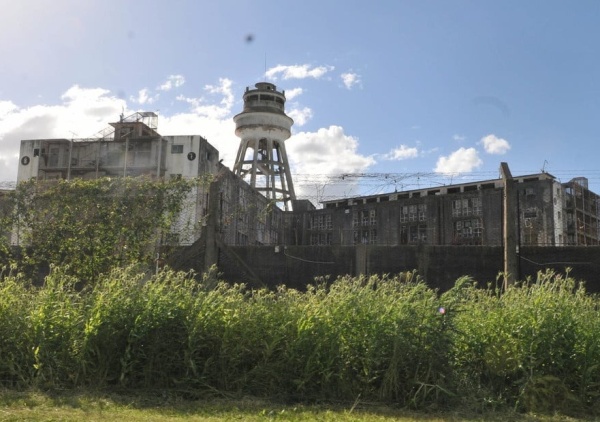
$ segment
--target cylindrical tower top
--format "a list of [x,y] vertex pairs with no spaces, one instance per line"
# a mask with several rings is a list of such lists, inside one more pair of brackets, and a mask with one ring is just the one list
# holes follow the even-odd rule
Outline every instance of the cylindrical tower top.
[[244,103],[244,107],[243,112],[265,111],[282,114],[285,114],[284,109],[285,102],[286,100],[284,91],[279,92],[274,84],[266,82],[260,82],[255,84],[255,89],[251,89],[247,87],[243,97]]

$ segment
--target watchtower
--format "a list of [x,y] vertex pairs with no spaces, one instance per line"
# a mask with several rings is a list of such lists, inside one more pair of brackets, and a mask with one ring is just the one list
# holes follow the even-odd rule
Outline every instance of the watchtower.
[[241,140],[234,167],[234,173],[247,180],[249,184],[267,197],[278,203],[282,203],[285,210],[291,210],[291,200],[296,200],[284,141],[290,137],[293,120],[285,114],[284,106],[286,100],[284,91],[277,91],[276,85],[266,82],[255,83],[255,90],[247,87],[243,97],[244,103],[243,111],[233,118],[236,125],[235,133]]

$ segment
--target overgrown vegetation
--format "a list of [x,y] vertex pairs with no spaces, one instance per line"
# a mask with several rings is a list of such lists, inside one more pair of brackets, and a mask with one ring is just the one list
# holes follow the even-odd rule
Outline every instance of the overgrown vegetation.
[[[122,178],[37,184],[33,182],[22,183],[3,206],[0,216],[0,234],[13,232],[25,246],[16,255],[4,236],[0,244],[0,312],[0,386],[14,390],[31,389],[51,390],[85,388],[162,389],[189,397],[256,397],[288,402],[383,403],[414,409],[466,409],[473,413],[499,409],[600,414],[600,303],[598,297],[586,294],[583,286],[568,276],[547,272],[502,292],[492,286],[479,289],[470,278],[459,279],[453,289],[441,295],[421,282],[415,274],[317,280],[303,292],[282,287],[272,292],[219,282],[213,271],[200,282],[193,275],[163,270],[151,277],[145,270],[153,260],[161,237],[168,232],[184,206],[186,196],[200,181],[171,180],[167,182]],[[51,271],[42,284],[34,277],[41,265],[48,265]]]
[[[174,179],[166,181],[157,181],[139,176],[138,178],[103,178],[92,180],[81,179],[38,182],[34,180],[19,183],[15,191],[8,195],[0,215],[0,234],[13,231],[13,237],[22,247],[17,254],[11,254],[7,240],[0,236],[0,257],[4,256],[4,261],[17,264],[20,270],[33,275],[43,266],[59,265],[67,272],[86,282],[94,282],[98,276],[115,267],[128,265],[134,262],[149,264],[154,260],[160,239],[167,234],[185,206],[186,195],[203,181],[197,180]],[[194,230],[193,226],[179,229]]]
[[501,294],[494,288],[477,288],[469,278],[459,279],[454,288],[440,296],[410,273],[392,277],[340,278],[332,282],[320,281],[302,292],[285,288],[249,291],[243,286],[220,283],[212,290],[186,274],[164,271],[148,280],[131,267],[104,274],[83,290],[74,288],[77,279],[56,266],[42,287],[34,287],[20,276],[5,275],[0,283],[0,385],[12,389],[33,388],[49,389],[90,387],[94,388],[167,389],[192,397],[241,397],[247,395],[285,401],[322,402],[379,402],[418,409],[459,407],[475,412],[509,408],[525,411],[553,411],[594,414],[600,411],[597,399],[600,392],[600,322],[598,297],[586,295],[584,289],[570,277],[546,272]]

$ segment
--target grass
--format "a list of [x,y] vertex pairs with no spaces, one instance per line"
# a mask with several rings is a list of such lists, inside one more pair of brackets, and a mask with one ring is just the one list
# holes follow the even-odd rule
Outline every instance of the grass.
[[[0,282],[0,386],[15,391],[136,391],[145,390],[164,391],[171,406],[176,392],[186,392],[186,398],[227,397],[252,397],[276,403],[346,403],[335,416],[354,418],[369,403],[383,403],[390,409],[408,409],[424,411],[459,410],[475,415],[509,412],[599,416],[600,408],[600,325],[598,296],[588,295],[580,284],[567,276],[548,272],[501,292],[494,288],[479,288],[469,277],[458,280],[454,288],[440,295],[410,273],[398,276],[344,277],[331,281],[321,280],[301,291],[281,287],[276,290],[249,290],[245,286],[220,283],[211,289],[184,274],[166,271],[148,278],[131,267],[100,277],[97,283],[78,289],[76,279],[55,267],[43,286],[35,287],[20,277],[6,276]],[[113,398],[117,411],[128,411],[126,404]],[[252,410],[277,416],[281,410],[262,409]],[[282,407],[283,414],[293,413],[294,407]],[[149,403],[162,404],[161,395]]]
[[275,403],[256,398],[187,400],[170,393],[151,391],[115,393],[61,391],[57,393],[7,391],[0,392],[0,421],[106,421],[125,420],[134,422],[139,421],[191,421],[325,421],[347,422],[354,421],[376,422],[385,421],[398,421],[402,422],[415,421],[440,422],[445,421],[521,421],[526,422],[541,421],[552,422],[556,421],[575,422],[580,419],[559,416],[539,416],[532,414],[518,414],[509,411],[478,413],[456,411],[441,413],[428,413],[403,410],[381,405],[357,402],[353,403],[333,405],[295,405]]

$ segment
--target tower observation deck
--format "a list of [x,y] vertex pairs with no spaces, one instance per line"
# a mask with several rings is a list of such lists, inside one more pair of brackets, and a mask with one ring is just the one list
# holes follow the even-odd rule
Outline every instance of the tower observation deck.
[[290,137],[293,120],[285,114],[285,91],[277,91],[276,85],[266,82],[255,83],[255,89],[246,88],[243,98],[244,102],[244,110],[233,118],[236,125],[235,134],[241,139],[234,167],[234,173],[248,181],[250,185],[256,189],[268,198],[282,204],[285,210],[291,210],[291,200],[296,200],[284,141]]

